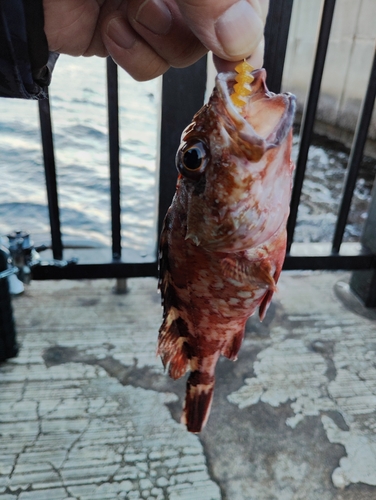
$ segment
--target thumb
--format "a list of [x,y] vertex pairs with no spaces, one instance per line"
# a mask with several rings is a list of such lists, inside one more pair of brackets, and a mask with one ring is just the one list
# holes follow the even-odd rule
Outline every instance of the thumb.
[[176,0],[182,14],[190,28],[205,46],[221,59],[229,61],[235,61],[250,57],[259,45],[263,37],[264,25],[268,8],[268,0]]

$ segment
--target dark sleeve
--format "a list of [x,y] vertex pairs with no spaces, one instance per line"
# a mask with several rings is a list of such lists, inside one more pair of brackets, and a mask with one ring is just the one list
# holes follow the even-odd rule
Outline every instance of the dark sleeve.
[[46,97],[45,88],[50,84],[52,71],[58,55],[48,51],[48,45],[44,30],[44,20],[42,0],[0,0],[0,97],[12,97],[28,99],[40,99]]

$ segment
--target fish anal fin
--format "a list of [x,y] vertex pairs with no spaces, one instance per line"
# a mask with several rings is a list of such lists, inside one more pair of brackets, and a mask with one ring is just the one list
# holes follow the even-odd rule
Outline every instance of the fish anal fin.
[[248,283],[256,287],[275,291],[275,281],[272,272],[271,262],[267,259],[263,259],[251,260],[244,256],[239,256],[235,255],[226,257],[221,260],[221,265],[224,275],[237,281]]
[[268,290],[264,296],[261,303],[259,307],[259,315],[260,321],[264,321],[262,320],[264,319],[268,308],[272,299],[272,298],[274,291],[270,290]]
[[233,335],[229,342],[228,342],[222,350],[222,354],[229,359],[233,361],[237,360],[237,355],[240,349],[244,336],[244,334],[245,324],[243,324],[237,333]]
[[213,397],[215,379],[213,375],[204,374],[198,371],[194,371],[190,375],[187,382],[187,386],[185,402],[181,422],[186,425],[188,432],[197,433],[201,432],[205,425],[209,416]]

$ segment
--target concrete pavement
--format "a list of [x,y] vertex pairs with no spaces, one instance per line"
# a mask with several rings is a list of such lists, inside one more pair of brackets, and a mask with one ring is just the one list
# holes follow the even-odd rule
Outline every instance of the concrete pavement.
[[[369,500],[376,499],[376,315],[361,316],[362,308],[347,296],[347,273],[283,273],[277,294],[264,322],[260,324],[255,317],[250,320],[239,358],[235,363],[222,359],[218,365],[216,390],[210,420],[201,436],[189,435],[179,421],[185,386],[184,380],[173,382],[164,373],[155,353],[157,334],[161,318],[160,300],[154,279],[129,280],[130,293],[114,296],[110,280],[63,282],[33,282],[23,295],[13,300],[21,349],[19,356],[0,366],[0,500],[104,500],[108,499],[231,500]],[[346,307],[340,297],[347,299],[351,309]]]

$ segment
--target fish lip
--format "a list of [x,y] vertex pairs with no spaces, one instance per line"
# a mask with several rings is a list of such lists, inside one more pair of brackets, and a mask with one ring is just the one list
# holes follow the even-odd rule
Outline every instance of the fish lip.
[[254,79],[252,86],[255,90],[255,94],[251,94],[250,98],[259,96],[259,98],[266,96],[270,98],[283,96],[285,101],[285,110],[281,118],[278,123],[272,131],[266,138],[259,135],[254,128],[239,112],[237,108],[233,103],[230,97],[229,87],[234,84],[237,73],[233,72],[227,72],[219,73],[216,78],[216,87],[219,93],[220,98],[226,109],[228,118],[232,121],[232,125],[238,128],[240,137],[247,142],[254,144],[260,147],[265,151],[278,146],[282,143],[288,134],[293,124],[296,108],[296,97],[290,93],[276,94],[268,90],[266,83],[266,70],[262,68],[251,72]]

